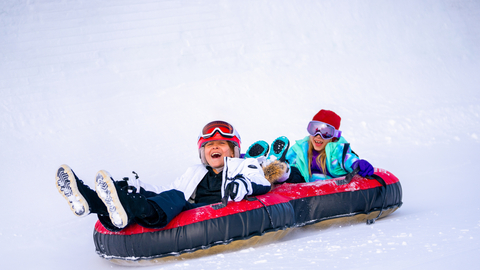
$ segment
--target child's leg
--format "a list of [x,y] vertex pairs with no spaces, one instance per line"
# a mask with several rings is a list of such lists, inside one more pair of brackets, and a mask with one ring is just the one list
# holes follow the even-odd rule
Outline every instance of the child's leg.
[[70,167],[66,165],[62,165],[57,171],[55,181],[56,179],[56,185],[59,192],[67,201],[73,213],[78,216],[85,216],[91,213],[107,213],[107,210],[105,206],[98,197],[95,191],[94,191],[85,184],[78,178]]
[[108,172],[102,170],[97,173],[96,180],[96,192],[107,208],[109,216],[113,225],[118,228],[121,229],[125,227],[135,218],[143,218],[155,215],[155,210],[148,202],[145,196],[136,192],[136,190],[129,187],[125,181],[115,182]]
[[154,228],[161,228],[165,226],[175,217],[183,211],[197,207],[196,205],[192,204],[185,200],[184,193],[180,191],[172,189],[167,191],[162,192],[153,196],[148,197],[148,200],[156,210],[158,215],[154,217],[139,219],[141,218],[136,219],[137,223],[145,227]]
[[[176,190],[170,190],[157,194],[152,194],[152,192],[144,193],[144,189],[139,194],[148,194],[147,202],[155,209],[155,213],[149,216],[133,218],[133,221],[146,228],[161,228],[166,226],[172,219],[183,211],[184,211],[198,207],[203,206],[203,204],[191,204],[185,200],[183,192]],[[108,215],[99,215],[98,217],[105,228],[111,231],[118,231],[123,230],[112,223],[112,221]],[[132,222],[132,218],[128,221]]]

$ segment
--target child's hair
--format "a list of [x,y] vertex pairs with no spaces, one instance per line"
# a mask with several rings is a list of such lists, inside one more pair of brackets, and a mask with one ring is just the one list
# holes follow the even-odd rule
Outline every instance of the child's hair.
[[235,144],[233,142],[229,141],[227,141],[227,142],[232,153],[235,155]]
[[[315,161],[316,161],[317,165],[321,168],[323,173],[326,174],[326,154],[325,149],[326,148],[322,149],[320,153],[317,157]],[[309,144],[307,155],[308,159],[308,165],[309,175],[312,176],[311,167],[313,152],[314,149],[311,140],[308,140],[308,144]]]
[[[325,150],[326,146],[328,143],[338,141],[336,140],[338,139],[334,138],[329,142],[328,142],[325,146],[320,152],[316,159],[316,162],[318,166],[322,169],[323,174],[327,175],[326,160],[326,154]],[[314,148],[312,143],[311,140],[308,140],[308,145],[309,145],[307,154],[309,175],[312,176],[311,167],[312,159]]]

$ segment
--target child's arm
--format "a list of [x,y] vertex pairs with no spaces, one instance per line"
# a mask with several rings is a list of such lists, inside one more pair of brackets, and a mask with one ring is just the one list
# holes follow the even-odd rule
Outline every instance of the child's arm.
[[227,158],[225,164],[226,176],[224,173],[224,184],[225,190],[229,189],[234,191],[235,196],[229,198],[229,200],[239,201],[248,195],[260,195],[270,191],[271,185],[264,175],[261,167],[257,160],[252,158],[246,159]]
[[306,182],[304,177],[302,175],[300,171],[297,167],[293,166],[291,166],[291,171],[289,176],[285,182],[288,183],[304,183]]

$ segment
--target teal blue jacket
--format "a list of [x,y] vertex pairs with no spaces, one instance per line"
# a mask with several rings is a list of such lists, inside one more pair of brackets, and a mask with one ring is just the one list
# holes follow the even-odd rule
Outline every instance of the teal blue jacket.
[[[326,154],[326,165],[328,173],[334,178],[342,176],[352,171],[352,164],[359,159],[357,155],[352,152],[347,141],[341,136],[338,141],[328,143],[325,148]],[[308,162],[308,141],[311,136],[308,136],[303,139],[297,141],[287,152],[286,158],[290,165],[299,169],[306,182],[311,182],[321,180],[331,179],[332,177],[326,174],[317,174],[309,175]],[[344,147],[348,147],[345,157],[345,160],[342,161]]]

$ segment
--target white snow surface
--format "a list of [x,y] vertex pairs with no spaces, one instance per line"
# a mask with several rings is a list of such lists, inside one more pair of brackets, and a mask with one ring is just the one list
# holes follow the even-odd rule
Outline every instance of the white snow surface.
[[407,0],[403,1],[289,0],[101,0],[1,0],[0,5],[0,172],[2,185],[0,239],[0,269],[124,269],[95,254],[92,236],[96,216],[76,218],[54,186],[54,175],[59,165],[68,164],[88,184],[93,186],[95,173],[103,168],[117,178],[130,175],[134,169],[144,182],[168,184],[199,160],[196,145],[198,132],[205,123],[218,119],[232,122],[242,136],[243,153],[252,142],[261,139],[269,142],[283,134],[293,141],[305,137],[307,122],[322,108],[333,110],[342,117],[341,131],[356,152],[375,166],[390,171],[400,179],[404,191],[403,205],[398,211],[372,225],[361,224],[338,226],[324,230],[297,230],[278,242],[191,260],[179,260],[143,269],[480,269],[480,179],[477,173],[480,147],[480,2],[475,0]]

